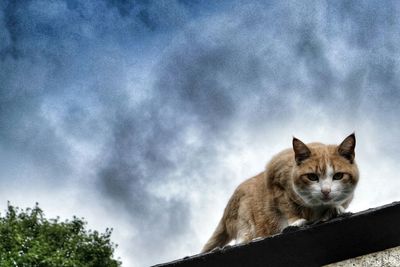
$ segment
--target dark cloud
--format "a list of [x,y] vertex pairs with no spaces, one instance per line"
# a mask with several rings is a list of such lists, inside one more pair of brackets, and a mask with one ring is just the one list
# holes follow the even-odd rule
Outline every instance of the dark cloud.
[[[205,191],[230,182],[234,170],[221,170],[228,153],[237,147],[236,133],[244,131],[248,140],[255,140],[261,135],[270,136],[284,126],[300,120],[307,127],[316,127],[322,117],[333,124],[343,121],[352,126],[358,121],[371,121],[380,127],[389,128],[380,144],[390,156],[399,153],[395,145],[388,149],[387,144],[395,142],[396,125],[391,125],[385,119],[396,119],[399,111],[399,36],[398,3],[377,1],[294,2],[242,3],[237,5],[227,2],[210,4],[203,1],[99,1],[93,2],[71,1],[48,2],[40,1],[3,1],[0,5],[0,64],[0,144],[2,157],[12,153],[19,153],[37,165],[38,178],[43,167],[52,170],[41,178],[49,182],[56,176],[59,183],[66,183],[79,171],[73,163],[80,160],[75,148],[90,144],[99,152],[86,167],[93,169],[89,178],[99,202],[112,209],[113,215],[132,224],[130,231],[140,233],[131,240],[132,260],[143,265],[155,263],[180,255],[180,251],[171,252],[171,243],[185,244],[193,238],[193,217],[197,211],[193,209],[191,195],[198,194],[206,201]],[[149,258],[156,249],[158,256]],[[86,180],[79,176],[75,180]]]

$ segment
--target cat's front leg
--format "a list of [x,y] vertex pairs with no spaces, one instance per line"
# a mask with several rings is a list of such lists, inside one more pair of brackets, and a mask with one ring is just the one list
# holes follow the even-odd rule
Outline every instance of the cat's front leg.
[[345,208],[342,206],[337,206],[334,208],[336,215],[337,216],[338,216],[344,213],[345,213]]
[[321,222],[325,222],[338,216],[345,213],[345,208],[343,206],[339,205],[331,208],[327,210],[323,216],[322,216],[320,220]]
[[288,225],[284,228],[282,230],[283,233],[288,233],[293,231],[297,231],[300,227],[305,226],[308,222],[306,219],[297,217],[292,218],[288,219]]

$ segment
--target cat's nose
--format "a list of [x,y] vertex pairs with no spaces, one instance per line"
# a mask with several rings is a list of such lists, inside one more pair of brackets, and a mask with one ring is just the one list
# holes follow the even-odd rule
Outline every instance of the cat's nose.
[[321,191],[324,196],[328,196],[330,194],[331,190],[330,188],[322,188]]

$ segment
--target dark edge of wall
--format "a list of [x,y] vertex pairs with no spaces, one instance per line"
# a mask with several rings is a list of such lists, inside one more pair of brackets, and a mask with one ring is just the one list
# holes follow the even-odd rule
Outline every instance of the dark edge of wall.
[[379,251],[400,245],[400,201],[390,204],[353,214],[342,216],[320,224],[304,227],[276,235],[244,245],[238,245],[224,248],[211,253],[200,254],[171,262],[157,265],[159,267],[185,266],[189,267],[200,266],[284,266],[319,266]]

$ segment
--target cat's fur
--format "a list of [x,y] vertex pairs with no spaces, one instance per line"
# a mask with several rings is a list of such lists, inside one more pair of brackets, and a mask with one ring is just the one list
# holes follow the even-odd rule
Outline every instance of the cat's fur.
[[322,220],[327,220],[334,216],[343,212],[347,208],[353,197],[353,193],[359,178],[358,169],[354,159],[355,155],[354,150],[356,142],[355,135],[351,134],[339,145],[326,145],[319,143],[306,144],[293,137],[293,148],[287,149],[274,156],[267,165],[265,171],[245,181],[238,186],[225,208],[223,216],[212,236],[201,251],[206,252],[218,247],[222,247],[235,238],[237,243],[248,242],[256,238],[269,236],[280,232],[287,226],[302,226],[309,221]]

